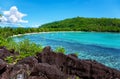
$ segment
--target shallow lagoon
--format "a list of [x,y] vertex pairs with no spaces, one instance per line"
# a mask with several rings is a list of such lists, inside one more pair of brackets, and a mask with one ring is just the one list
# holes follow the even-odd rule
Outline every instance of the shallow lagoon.
[[84,59],[90,59],[97,60],[97,61],[102,63],[110,67],[115,68],[120,70],[120,33],[109,33],[93,32],[47,32],[45,33],[41,33],[25,35],[14,37],[13,37],[16,42],[20,41],[24,39],[28,39],[32,42],[35,42],[36,44],[40,44],[44,46],[48,46],[49,44],[54,50],[57,47],[61,46],[65,48],[66,49],[66,53],[68,54],[70,53],[74,53],[78,52],[79,56],[79,58]]

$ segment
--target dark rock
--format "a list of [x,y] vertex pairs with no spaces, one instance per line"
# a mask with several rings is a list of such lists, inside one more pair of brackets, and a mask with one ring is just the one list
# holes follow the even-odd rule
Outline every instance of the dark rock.
[[0,49],[6,49],[6,47],[4,46],[0,46]]
[[78,58],[76,54],[70,54],[67,56],[71,56],[77,58]]
[[0,47],[0,59],[4,60],[6,57],[11,56],[19,54],[12,49],[10,50],[6,49],[6,47]]
[[0,79],[10,79],[11,77],[10,76],[10,72],[13,66],[11,65],[7,65],[6,69],[0,77]]
[[1,79],[19,79],[17,78],[22,79],[28,79],[28,77],[30,74],[32,69],[36,63],[38,63],[37,59],[36,59],[33,57],[28,57],[22,60],[18,61],[18,63],[14,65],[11,65],[11,68],[10,65],[8,67],[10,68],[5,68],[8,70],[4,71],[4,72],[0,78]]
[[43,76],[31,76],[27,79],[49,79]]
[[[38,53],[37,55],[37,59],[39,63],[47,63],[51,65],[52,64],[54,64],[56,59],[55,58],[57,58],[53,56],[56,56],[56,52],[55,54],[51,49],[52,48],[48,46],[44,48],[42,52],[43,53]],[[51,57],[52,57],[54,58],[50,58]]]
[[30,72],[28,68],[28,65],[24,64],[18,64],[20,65],[15,65],[11,68],[10,75],[10,79],[27,79],[29,74],[30,74]]
[[4,62],[1,58],[0,60],[0,75],[6,71],[6,69],[7,65],[6,62]]
[[9,66],[6,62],[1,59],[0,60],[0,79],[9,79],[10,78],[9,75],[9,71],[11,66]]
[[0,59],[2,59],[6,58],[6,57],[11,55],[9,51],[5,48],[1,48],[3,49],[0,49]]
[[32,57],[27,57],[17,62],[17,64],[26,64],[30,66],[31,69],[37,62],[38,64],[38,60],[36,58]]
[[44,79],[67,79],[67,75],[66,77],[60,70],[58,70],[56,66],[43,63],[38,63],[40,64],[36,64],[36,65],[33,69],[32,74],[31,72],[30,77],[34,76],[35,78],[35,76],[42,77]]
[[114,69],[107,67],[95,61],[87,60],[82,60],[78,59],[75,55],[69,55],[67,56],[61,53],[58,53],[58,54],[51,51],[51,49],[47,47],[48,48],[43,48],[46,49],[42,51],[44,52],[38,54],[37,56],[38,56],[37,58],[40,63],[47,63],[51,65],[56,65],[56,66],[59,70],[65,74],[71,75],[75,75],[83,79],[118,79],[116,78],[120,79],[120,71],[118,71]]
[[10,56],[15,54],[15,51],[13,50],[8,50],[4,47],[0,47],[0,79],[78,79],[76,78],[85,79],[120,79],[120,71],[107,67],[104,65],[93,60],[82,60],[78,59],[78,58],[75,54],[65,55],[61,53],[56,53],[52,51],[50,46],[46,46],[41,53],[39,53],[34,57],[28,57],[21,60],[16,63],[18,64],[12,65],[7,65],[7,63],[3,61],[4,57]]
[[51,52],[51,48],[52,47],[48,46],[44,48],[43,51],[44,53],[48,53]]
[[15,64],[11,70],[10,75],[11,78],[15,79],[19,78],[20,79],[28,79],[28,77],[30,74],[33,67],[37,64],[38,64],[38,62],[36,58],[32,57],[27,57],[17,62],[17,64]]
[[8,51],[11,52],[9,53],[16,55],[20,54],[13,49],[12,49]]

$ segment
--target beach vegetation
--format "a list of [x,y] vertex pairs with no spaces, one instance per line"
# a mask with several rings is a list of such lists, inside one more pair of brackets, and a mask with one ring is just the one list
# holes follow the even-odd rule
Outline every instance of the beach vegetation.
[[64,47],[60,46],[61,47],[56,47],[55,52],[61,53],[65,54],[66,51]]

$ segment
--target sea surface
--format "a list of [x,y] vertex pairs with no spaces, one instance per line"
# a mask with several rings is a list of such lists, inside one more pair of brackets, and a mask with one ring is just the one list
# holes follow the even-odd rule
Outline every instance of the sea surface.
[[24,35],[13,37],[13,39],[17,42],[22,41],[20,40],[28,39],[32,42],[36,42],[34,43],[39,44],[45,46],[51,46],[53,50],[57,47],[61,47],[61,46],[65,48],[67,54],[74,53],[78,53],[80,59],[88,59],[95,60],[106,65],[107,66],[120,70],[120,33],[110,33],[104,32],[106,33],[96,32],[47,32],[45,33],[40,33],[34,34]]

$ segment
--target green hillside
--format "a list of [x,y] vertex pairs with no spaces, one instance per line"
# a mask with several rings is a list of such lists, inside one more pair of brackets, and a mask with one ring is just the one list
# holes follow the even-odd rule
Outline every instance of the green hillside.
[[120,19],[112,18],[89,18],[79,17],[75,17],[77,18],[72,18],[63,20],[50,23],[45,24],[39,27],[42,28],[43,28],[49,31],[53,31],[51,30],[56,31],[91,31],[106,32],[120,32]]

